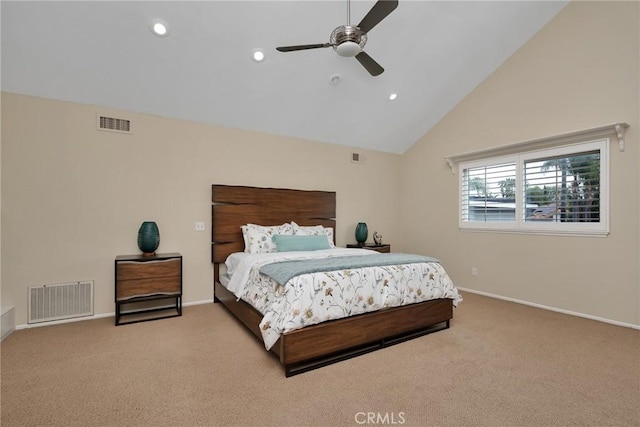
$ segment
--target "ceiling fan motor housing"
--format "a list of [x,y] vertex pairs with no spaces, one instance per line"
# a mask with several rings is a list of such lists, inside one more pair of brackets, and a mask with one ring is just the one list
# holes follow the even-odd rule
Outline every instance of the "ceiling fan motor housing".
[[357,26],[348,25],[346,26],[340,26],[333,30],[330,37],[330,42],[334,49],[340,56],[347,57],[353,57],[362,51],[367,41],[367,35]]

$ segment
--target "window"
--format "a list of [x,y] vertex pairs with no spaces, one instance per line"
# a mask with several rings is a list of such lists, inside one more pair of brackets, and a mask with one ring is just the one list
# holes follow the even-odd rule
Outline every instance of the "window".
[[462,220],[468,222],[514,222],[516,218],[515,212],[516,208],[515,192],[516,176],[516,162],[509,159],[497,159],[497,163],[487,162],[480,162],[476,165],[472,164],[463,170],[462,195],[461,205],[462,209]]
[[608,164],[609,138],[534,151],[527,151],[496,157],[484,158],[459,163],[460,179],[460,228],[464,230],[475,230],[556,234],[607,235],[609,231],[608,216]]

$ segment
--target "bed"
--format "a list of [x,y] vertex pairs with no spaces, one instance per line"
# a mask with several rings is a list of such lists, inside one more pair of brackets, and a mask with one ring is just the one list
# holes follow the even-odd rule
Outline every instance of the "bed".
[[[404,305],[388,307],[378,307],[373,311],[360,313],[328,320],[321,319],[304,326],[296,326],[293,330],[269,331],[271,335],[266,334],[264,307],[256,308],[250,298],[242,298],[237,288],[230,285],[230,281],[226,274],[230,258],[239,257],[244,261],[245,241],[242,227],[248,224],[273,225],[293,224],[301,230],[335,230],[336,204],[336,192],[221,185],[212,185],[212,262],[214,266],[214,302],[221,304],[260,340],[266,348],[276,356],[283,367],[287,377],[434,332],[449,328],[454,306],[460,299],[456,289],[451,283],[446,295]],[[354,251],[367,252],[361,257],[356,257],[354,252],[350,252],[351,258],[374,260],[375,256],[384,256],[393,254],[374,254],[364,249],[335,248],[335,238],[331,232],[327,236],[331,247],[326,252]],[[254,258],[279,257],[285,254],[249,255]],[[412,268],[432,268],[421,264],[412,264]],[[446,272],[441,269],[439,274],[447,280]],[[266,268],[275,265],[262,260]],[[289,288],[275,284],[280,290]],[[293,256],[299,252],[289,252]],[[247,242],[248,247],[255,244]]]

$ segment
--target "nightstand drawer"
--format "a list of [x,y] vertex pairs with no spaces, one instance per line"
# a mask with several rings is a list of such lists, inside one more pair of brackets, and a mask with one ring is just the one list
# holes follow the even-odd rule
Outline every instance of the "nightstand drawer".
[[116,297],[118,301],[124,300],[136,297],[142,297],[152,295],[156,295],[165,294],[169,295],[176,294],[180,294],[180,276],[167,276],[169,277],[147,278],[132,280],[119,280],[118,284]]
[[181,276],[181,260],[176,258],[172,259],[147,261],[143,262],[131,261],[123,261],[117,263],[117,276],[119,281],[120,281],[155,278],[157,277],[174,276]]

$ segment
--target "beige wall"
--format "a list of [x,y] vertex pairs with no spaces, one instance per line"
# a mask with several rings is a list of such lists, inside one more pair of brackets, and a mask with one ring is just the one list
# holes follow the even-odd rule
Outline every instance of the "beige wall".
[[[24,325],[27,320],[27,286],[82,280],[95,280],[95,314],[113,313],[113,262],[115,255],[137,253],[137,230],[143,220],[155,220],[161,232],[160,252],[181,252],[184,257],[184,302],[212,300],[212,267],[210,261],[210,217],[211,183],[337,191],[337,244],[342,245],[355,241],[353,234],[357,221],[367,221],[371,231],[379,230],[389,242],[399,242],[398,208],[399,166],[400,156],[357,149],[368,157],[365,165],[350,163],[350,148],[251,132],[227,129],[139,114],[106,110],[97,107],[2,93],[2,303],[16,306],[16,325]],[[97,112],[132,119],[133,136],[95,130]],[[206,221],[206,232],[194,232],[195,221]]]
[[[640,326],[640,242],[639,74],[639,4],[635,2],[577,2],[570,4],[408,151],[402,158],[402,223],[409,225],[404,230],[402,250],[432,254],[440,258],[458,286],[506,297]],[[462,232],[457,229],[457,175],[452,174],[442,157],[622,121],[630,123],[626,136],[626,150],[619,153],[616,138],[611,139],[611,234],[606,238],[584,237],[561,237]],[[471,276],[472,266],[478,269],[478,277]]]

